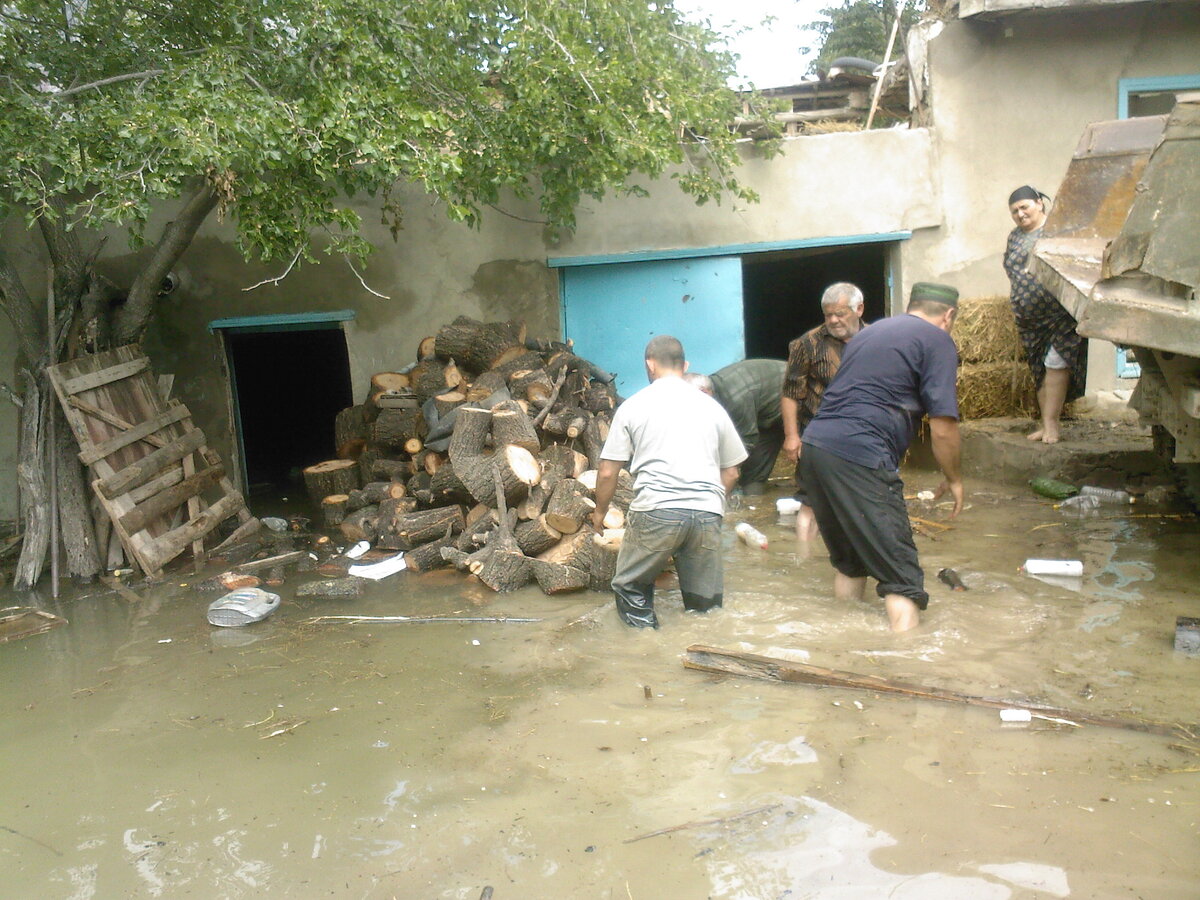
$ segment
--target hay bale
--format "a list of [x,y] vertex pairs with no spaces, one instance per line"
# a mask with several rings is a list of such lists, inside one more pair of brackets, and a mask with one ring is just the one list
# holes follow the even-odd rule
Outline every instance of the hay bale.
[[960,358],[963,363],[979,363],[1019,361],[1024,359],[1008,296],[995,297],[975,298],[960,301],[952,335],[958,348]]
[[1029,416],[1037,412],[1036,395],[1031,374],[1023,361],[965,363],[960,366],[957,381],[958,404],[961,419]]

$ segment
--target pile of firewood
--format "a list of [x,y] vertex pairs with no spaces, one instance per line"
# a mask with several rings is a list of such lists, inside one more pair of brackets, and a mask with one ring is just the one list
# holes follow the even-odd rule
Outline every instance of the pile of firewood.
[[607,591],[623,533],[624,513],[632,497],[632,479],[623,471],[602,534],[593,530],[595,471],[618,399],[611,375],[573,353],[569,344],[527,339],[523,323],[485,323],[461,316],[419,343],[417,364],[406,371],[375,374],[366,402],[339,412],[334,426],[339,457],[304,469],[306,487],[326,527],[339,529],[346,541],[369,541],[376,550],[405,551],[408,568],[419,573],[452,565],[475,576],[494,591],[511,591],[534,580],[549,595],[588,587]]

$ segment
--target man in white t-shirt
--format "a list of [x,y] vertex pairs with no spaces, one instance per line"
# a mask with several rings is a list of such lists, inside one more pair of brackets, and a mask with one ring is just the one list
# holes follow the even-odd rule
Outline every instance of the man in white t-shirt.
[[658,627],[653,605],[654,580],[674,557],[685,609],[703,612],[723,604],[721,529],[725,500],[738,479],[738,467],[748,455],[728,414],[718,402],[683,381],[687,366],[682,345],[676,338],[660,334],[646,345],[645,365],[651,384],[633,395],[617,409],[601,456],[595,493],[594,525],[599,532],[613,495],[621,467],[627,465],[634,478],[635,495],[626,520],[626,529],[612,585],[620,618],[633,627]]

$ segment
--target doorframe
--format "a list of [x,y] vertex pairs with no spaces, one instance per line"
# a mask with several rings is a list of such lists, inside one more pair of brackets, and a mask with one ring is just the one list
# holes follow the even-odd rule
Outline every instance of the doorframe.
[[325,312],[268,314],[255,316],[231,317],[212,320],[207,325],[208,332],[216,337],[219,350],[219,360],[225,374],[227,418],[233,432],[230,453],[235,483],[244,496],[248,493],[249,482],[244,445],[241,412],[237,397],[236,373],[228,346],[227,334],[265,333],[314,330],[340,330],[346,339],[345,323],[355,319],[356,311],[348,309]]

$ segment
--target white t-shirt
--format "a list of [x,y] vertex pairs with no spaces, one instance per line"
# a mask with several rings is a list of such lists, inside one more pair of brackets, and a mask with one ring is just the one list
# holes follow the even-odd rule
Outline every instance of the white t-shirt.
[[601,455],[602,459],[626,462],[635,479],[635,497],[629,509],[636,511],[669,508],[700,510],[724,514],[724,493],[719,470],[739,465],[748,455],[730,418],[717,401],[675,376],[662,376],[626,400],[616,411]]

